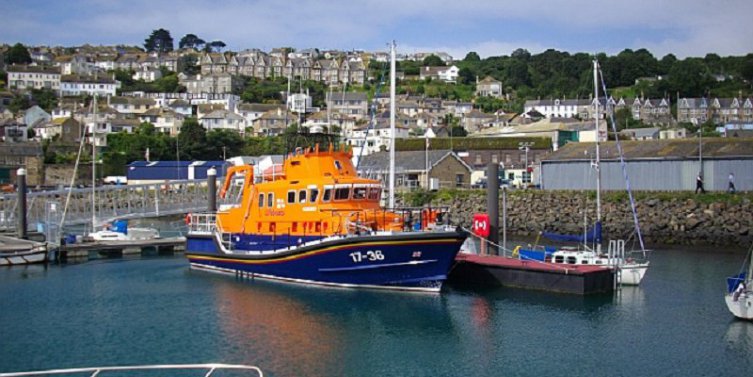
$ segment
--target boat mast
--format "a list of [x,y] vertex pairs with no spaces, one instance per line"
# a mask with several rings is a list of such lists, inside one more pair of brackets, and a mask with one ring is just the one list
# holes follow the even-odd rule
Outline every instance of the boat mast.
[[97,96],[95,92],[93,100],[93,114],[94,122],[92,128],[92,137],[91,141],[92,147],[92,232],[96,231],[95,230],[96,222],[96,139],[96,132],[98,120],[97,105]]
[[395,45],[395,41],[392,40],[390,54],[391,59],[390,68],[390,149],[389,182],[389,208],[394,208],[395,204],[394,201],[395,179],[395,116],[396,106],[395,101],[396,93],[396,66]]
[[[595,58],[593,62],[594,91],[595,109],[594,114],[596,137],[595,151],[596,187],[597,223],[596,221],[597,227],[601,227],[602,216],[601,215],[601,182],[600,159],[600,137],[601,139],[599,123],[599,103],[598,80],[598,62]],[[596,252],[601,253],[601,237],[596,237]]]

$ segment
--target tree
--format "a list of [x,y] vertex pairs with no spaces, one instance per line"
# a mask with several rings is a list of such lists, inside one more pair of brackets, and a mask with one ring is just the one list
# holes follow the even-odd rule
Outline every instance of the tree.
[[749,85],[753,86],[753,54],[748,54],[745,59],[746,60],[742,63],[741,70],[741,75],[743,79],[747,81]]
[[28,64],[32,62],[30,54],[27,48],[23,45],[19,43],[15,43],[8,51],[6,55],[5,60],[7,64]]
[[171,36],[169,31],[161,28],[153,31],[149,37],[145,39],[144,46],[147,52],[169,52],[173,50],[173,39]]
[[685,60],[679,61],[673,65],[669,73],[669,80],[671,87],[674,91],[678,91],[681,95],[689,97],[699,97],[707,95],[707,92],[713,82],[707,71],[707,69],[700,59],[692,58],[686,58]]
[[466,67],[464,67],[459,69],[458,74],[458,80],[460,84],[470,84],[475,82],[475,76],[472,70]]
[[436,55],[432,54],[424,58],[422,62],[422,66],[428,66],[432,67],[437,66],[445,66],[445,64],[443,60]]
[[48,112],[50,112],[56,107],[58,103],[58,99],[55,91],[46,88],[44,89],[33,89],[31,94],[34,102],[43,109]]
[[207,158],[219,160],[234,156],[241,155],[245,144],[243,139],[239,133],[233,130],[221,129],[215,129],[207,132],[206,136],[207,142]]
[[198,50],[202,48],[206,43],[204,40],[198,37],[194,34],[187,34],[181,38],[179,42],[179,49],[188,48],[196,49]]
[[13,98],[7,108],[13,113],[17,115],[23,110],[27,109],[31,106],[28,97],[24,95],[17,94]]
[[224,47],[225,49],[226,45],[224,42],[223,42],[219,40],[215,40],[215,41],[210,42],[205,45],[205,51],[210,52],[221,52]]
[[517,59],[524,61],[528,61],[531,57],[531,55],[529,51],[520,47],[512,52],[511,57]]
[[202,160],[207,154],[207,144],[206,129],[198,122],[196,118],[186,118],[183,123],[181,130],[178,136],[179,156],[181,160]]
[[464,61],[469,62],[478,62],[481,60],[479,54],[473,51],[469,52],[468,52],[464,59]]
[[195,75],[200,73],[200,66],[196,63],[198,63],[198,57],[194,54],[187,54],[179,57],[179,65],[181,68],[181,72],[187,75]]

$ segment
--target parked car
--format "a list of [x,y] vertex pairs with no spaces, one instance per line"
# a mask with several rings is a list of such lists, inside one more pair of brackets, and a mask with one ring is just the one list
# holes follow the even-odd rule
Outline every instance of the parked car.
[[[472,188],[483,189],[487,188],[488,183],[486,178],[480,178],[470,187]],[[500,179],[499,182],[499,188],[511,189],[513,186],[512,181],[508,179]]]

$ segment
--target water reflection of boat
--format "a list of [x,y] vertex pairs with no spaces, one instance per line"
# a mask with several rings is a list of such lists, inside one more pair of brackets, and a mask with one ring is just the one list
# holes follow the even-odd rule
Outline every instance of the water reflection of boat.
[[[354,375],[340,369],[353,367],[343,365],[342,355],[348,355],[350,344],[364,326],[369,328],[368,334],[398,333],[412,336],[426,333],[427,323],[435,330],[444,332],[453,330],[444,297],[435,295],[407,295],[381,291],[353,290],[337,291],[311,286],[277,284],[263,280],[252,282],[219,278],[210,280],[216,294],[216,304],[212,306],[222,320],[218,322],[222,338],[229,342],[232,348],[247,353],[243,362],[263,365],[265,369],[277,375]],[[358,346],[365,349],[377,349],[382,346],[381,339],[362,338]],[[291,354],[296,358],[295,362],[290,361]]]
[[577,296],[566,294],[543,291],[514,289],[514,288],[499,287],[484,289],[480,290],[478,286],[474,285],[464,285],[452,284],[452,290],[460,292],[471,293],[476,292],[482,294],[485,299],[492,301],[496,300],[505,301],[509,301],[526,305],[537,306],[545,306],[560,311],[589,313],[596,311],[605,306],[615,302],[615,296],[612,292]]
[[742,321],[731,321],[724,338],[725,342],[747,355],[753,354],[753,323]]

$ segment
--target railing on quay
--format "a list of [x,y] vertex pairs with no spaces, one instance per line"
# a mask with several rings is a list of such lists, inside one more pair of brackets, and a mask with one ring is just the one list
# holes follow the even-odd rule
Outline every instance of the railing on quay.
[[[96,200],[92,201],[92,187],[51,190],[53,191],[35,191],[27,193],[27,218],[29,226],[33,228],[38,224],[59,225],[65,210],[65,220],[63,225],[75,225],[92,223],[92,210],[98,222],[104,223],[119,219],[144,218],[180,214],[207,209],[207,185],[205,180],[174,180],[165,182],[133,185],[109,185],[97,187],[94,191]],[[17,193],[0,195],[0,231],[14,231],[17,215]]]

